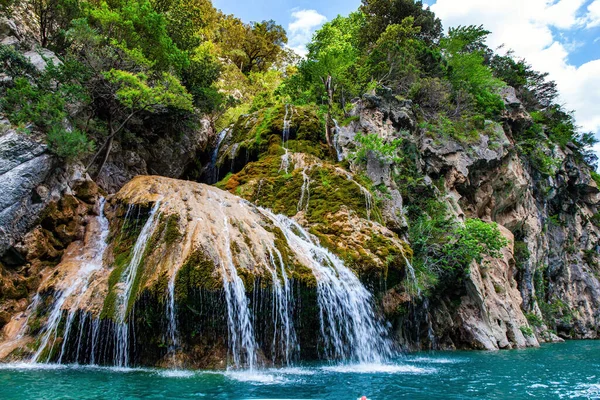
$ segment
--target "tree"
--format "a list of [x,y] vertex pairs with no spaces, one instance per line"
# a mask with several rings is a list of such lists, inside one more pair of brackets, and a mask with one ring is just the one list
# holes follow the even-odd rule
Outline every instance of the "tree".
[[159,12],[166,14],[167,30],[170,36],[179,49],[186,51],[193,51],[205,42],[214,39],[214,34],[219,15],[209,0],[173,0],[167,5],[162,5],[162,11],[159,7]]
[[56,50],[62,50],[66,45],[64,39],[64,35],[69,26],[71,20],[79,18],[81,14],[80,0],[33,0],[32,3],[34,12],[38,20],[40,41],[42,47],[51,47]]
[[88,170],[102,151],[106,148],[103,160],[96,171],[96,177],[100,174],[110,154],[115,136],[122,132],[128,123],[137,113],[156,113],[163,112],[168,108],[190,111],[193,109],[192,98],[174,75],[164,72],[160,75],[151,78],[144,73],[133,73],[126,71],[113,69],[103,74],[107,82],[104,102],[111,105],[108,115],[108,136],[88,166]]
[[[331,130],[334,125],[332,117],[334,102],[334,96],[336,92],[352,85],[351,81],[356,80],[356,76],[350,77],[348,73],[351,67],[355,65],[360,55],[358,44],[358,34],[364,21],[361,13],[354,13],[347,17],[339,16],[330,22],[324,24],[322,28],[316,32],[311,43],[307,45],[308,53],[305,61],[300,64],[299,70],[305,77],[306,81],[314,84],[319,80],[325,93],[327,101],[326,137],[328,144],[332,147],[332,139]],[[344,102],[344,98],[342,94],[342,107]]]
[[416,80],[415,76],[418,72],[418,63],[416,57],[416,37],[420,31],[420,27],[414,25],[414,17],[407,17],[399,24],[388,25],[385,31],[380,36],[368,54],[363,67],[363,71],[362,75],[367,75],[371,80],[375,80],[378,84],[397,88],[401,87],[406,90],[410,87],[411,82],[404,85],[400,82],[409,76],[413,76],[412,81]]
[[155,11],[149,0],[135,0],[125,2],[113,8],[103,1],[98,8],[92,8],[89,14],[89,23],[91,27],[96,29],[105,36],[101,37],[103,44],[119,47],[139,54],[152,63],[152,68],[161,71],[173,70],[180,72],[188,66],[189,60],[186,53],[179,49],[169,35],[167,28],[167,21],[165,16]]
[[272,64],[276,62],[279,56],[283,51],[283,47],[287,42],[287,37],[284,29],[273,20],[260,22],[255,22],[251,24],[244,24],[238,19],[232,16],[223,16],[220,23],[221,27],[218,41],[224,53],[230,61],[236,65],[244,74],[248,74],[253,71],[265,72]]
[[365,28],[361,32],[361,42],[363,46],[368,47],[377,41],[380,35],[384,33],[389,25],[400,24],[406,17],[414,17],[414,25],[420,28],[420,37],[429,43],[433,43],[439,39],[442,35],[442,25],[440,19],[436,18],[434,13],[427,7],[425,8],[422,1],[408,0],[362,0],[362,5],[359,9],[364,13],[366,20]]
[[474,103],[480,112],[488,116],[493,116],[499,113],[504,107],[502,100],[498,93],[499,89],[506,84],[494,76],[490,67],[485,64],[485,48],[484,41],[490,32],[485,30],[482,26],[460,26],[449,30],[448,36],[440,42],[448,65],[448,77],[455,90],[455,116],[459,116],[464,109],[469,107],[470,103]]

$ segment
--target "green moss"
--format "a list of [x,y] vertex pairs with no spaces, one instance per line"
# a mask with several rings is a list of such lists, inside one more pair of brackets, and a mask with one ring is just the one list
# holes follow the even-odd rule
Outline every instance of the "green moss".
[[179,216],[176,214],[171,214],[166,218],[166,222],[164,236],[164,240],[167,245],[168,246],[172,245],[175,241],[179,240],[182,236],[182,234],[179,229]]
[[[148,218],[148,213],[141,209],[139,213],[132,209],[127,219],[123,217],[126,215],[125,207],[123,204],[119,210],[117,210],[117,215],[121,217],[116,224],[112,225],[109,240],[112,244],[112,251],[114,259],[111,272],[108,279],[108,291],[104,301],[103,308],[100,314],[100,318],[115,318],[117,303],[116,285],[120,282],[124,271],[131,261],[133,248],[142,228]],[[135,217],[138,215],[142,216],[139,218]]]
[[175,295],[177,302],[187,304],[189,300],[192,291],[202,288],[210,290],[219,290],[222,286],[222,281],[220,277],[215,277],[216,264],[207,256],[203,250],[196,250],[189,256],[180,269],[177,275],[175,283]]
[[[284,105],[277,105],[248,115],[241,116],[232,128],[231,138],[229,142],[235,145],[229,152],[219,159],[217,166],[225,168],[229,167],[235,171],[239,171],[249,161],[256,161],[267,155],[283,155],[282,139],[284,120],[286,109]],[[322,120],[318,114],[318,108],[311,106],[295,107],[291,119],[289,140],[286,144],[287,148],[295,152],[303,152],[320,157],[327,157],[330,153],[324,141],[324,128]]]

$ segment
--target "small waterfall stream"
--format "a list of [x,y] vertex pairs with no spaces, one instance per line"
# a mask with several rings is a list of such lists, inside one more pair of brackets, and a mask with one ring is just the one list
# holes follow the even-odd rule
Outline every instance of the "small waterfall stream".
[[233,262],[233,256],[231,252],[230,236],[229,231],[229,220],[224,212],[223,217],[224,228],[222,234],[225,249],[219,261],[223,279],[223,284],[227,305],[228,316],[227,321],[229,333],[229,342],[230,356],[232,357],[235,369],[244,366],[251,370],[256,367],[256,351],[257,347],[252,322],[246,290]]
[[321,246],[296,222],[287,217],[273,214],[268,210],[260,208],[261,212],[271,220],[283,233],[290,246],[300,251],[307,259],[317,281],[317,293],[320,312],[321,334],[324,341],[327,358],[347,360],[363,363],[380,363],[389,359],[393,354],[390,342],[387,338],[387,330],[377,318],[373,309],[371,293],[365,288],[354,273],[348,269],[340,259]]
[[333,136],[333,142],[334,148],[336,152],[337,157],[337,161],[339,162],[343,161],[343,150],[339,142],[339,138],[340,128],[338,123],[336,119],[333,119],[334,124],[335,132]]
[[[65,289],[58,293],[58,297],[54,303],[44,330],[39,347],[32,359],[33,362],[49,362],[58,334],[59,327],[63,316],[64,308],[65,304],[70,297],[76,296],[67,312],[67,319],[65,325],[63,336],[63,341],[59,358],[59,362],[61,362],[64,354],[65,344],[68,340],[74,316],[77,311],[82,299],[83,294],[87,291],[91,280],[95,272],[103,267],[103,259],[104,253],[107,247],[107,239],[109,232],[109,220],[104,216],[105,199],[101,198],[100,202],[99,213],[97,220],[100,231],[96,241],[91,246],[88,252],[84,253],[92,256],[88,259],[82,259],[80,268],[77,272],[76,279]],[[47,352],[45,360],[41,358],[45,351]]]
[[127,367],[129,364],[129,325],[127,318],[131,296],[137,273],[147,245],[155,229],[159,214],[160,200],[154,203],[154,205],[150,212],[149,216],[140,233],[133,248],[132,253],[131,260],[123,272],[121,277],[121,281],[118,285],[122,288],[117,295],[116,304],[117,313],[116,318],[115,338],[116,346],[115,362],[118,367]]
[[207,183],[212,184],[218,182],[219,178],[219,169],[217,166],[218,157],[220,148],[223,141],[229,132],[229,128],[225,128],[218,134],[216,143],[212,153],[211,154],[210,162],[205,172],[206,178]]
[[311,182],[310,177],[307,173],[308,166],[302,169],[303,183],[301,189],[301,195],[297,205],[297,211],[303,211],[307,209],[309,204],[310,198],[310,184]]
[[283,122],[282,137],[282,146],[285,152],[282,156],[280,171],[284,170],[287,175],[289,167],[290,162],[289,157],[289,150],[287,146],[287,142],[289,141],[290,131],[293,115],[294,110],[292,105],[286,104],[285,107],[285,113]]

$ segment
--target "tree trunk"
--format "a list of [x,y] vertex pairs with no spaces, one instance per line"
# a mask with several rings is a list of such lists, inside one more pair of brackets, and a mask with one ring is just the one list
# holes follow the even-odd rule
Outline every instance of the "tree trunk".
[[95,180],[99,177],[101,173],[103,168],[107,161],[111,152],[114,139],[114,135],[112,133],[108,141],[107,147],[104,158],[97,171],[94,180]]

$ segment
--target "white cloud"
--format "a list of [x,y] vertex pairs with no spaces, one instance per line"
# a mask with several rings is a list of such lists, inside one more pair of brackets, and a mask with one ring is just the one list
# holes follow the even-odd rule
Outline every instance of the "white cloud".
[[588,13],[587,18],[588,18],[587,27],[590,28],[598,26],[600,26],[600,0],[594,0],[587,8]]
[[551,28],[566,30],[588,27],[595,21],[600,25],[600,0],[596,0],[587,7],[588,14],[582,17],[586,0],[562,0],[555,2],[544,0],[438,0],[431,8],[442,20],[446,27],[462,25],[475,25],[482,24],[492,32],[487,43],[493,48],[505,44],[507,49],[513,49],[518,57],[524,57],[537,70],[550,73],[550,79],[555,80],[561,95],[560,100],[568,111],[574,109],[578,124],[588,131],[600,132],[600,112],[598,108],[600,101],[600,60],[594,60],[578,67],[568,63],[569,51],[574,50],[573,42],[565,42],[553,35]]
[[323,15],[320,14],[315,10],[310,9],[306,10],[295,10],[291,13],[292,21],[288,26],[288,32],[289,36],[287,45],[297,53],[303,56],[306,55],[306,44],[310,41],[315,30],[327,21],[327,18]]

